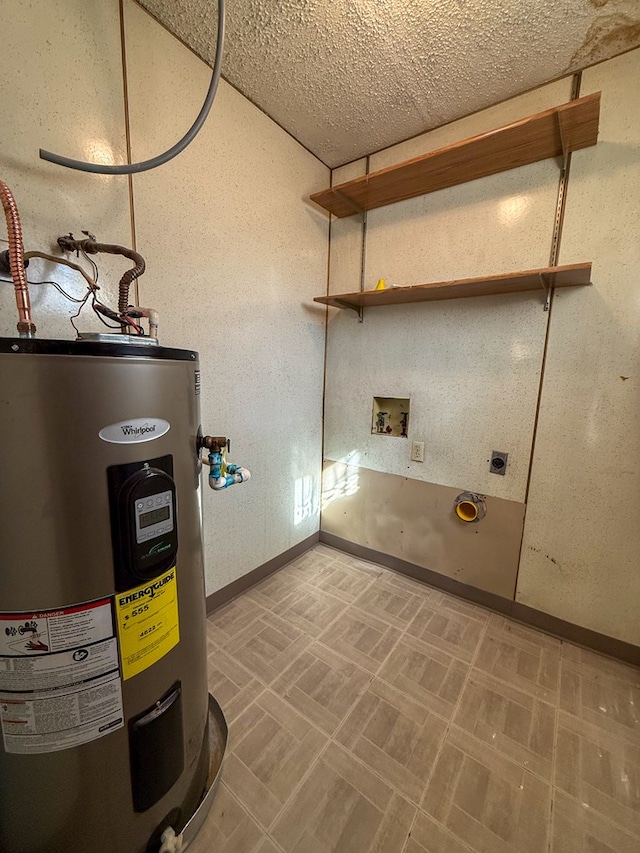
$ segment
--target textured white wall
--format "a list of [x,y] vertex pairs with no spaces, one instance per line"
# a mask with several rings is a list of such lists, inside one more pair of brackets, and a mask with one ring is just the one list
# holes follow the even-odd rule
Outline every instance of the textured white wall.
[[[5,36],[0,55],[0,103],[3,107],[0,134],[0,176],[14,193],[21,215],[26,248],[59,254],[56,238],[72,230],[78,238],[84,228],[92,231],[105,241],[130,244],[131,232],[127,181],[123,178],[89,175],[60,168],[39,159],[38,150],[42,147],[67,156],[120,163],[126,159],[123,90],[118,3],[113,0],[96,0],[89,5],[81,0],[49,0],[45,3],[0,0],[2,27]],[[49,286],[31,287],[33,313],[40,337],[69,338],[76,336],[68,318],[78,309]],[[82,295],[85,281],[75,272],[46,262],[32,261],[27,273],[32,280],[53,278],[74,295]],[[103,299],[117,303],[117,282],[125,267],[121,259],[106,257],[101,260]],[[15,336],[17,319],[12,286],[0,283],[0,334]],[[85,310],[78,327],[87,331],[103,328],[90,310]],[[7,248],[5,224],[0,225],[0,250]]]
[[640,49],[584,72],[582,93],[603,90],[599,145],[573,156],[561,253],[561,263],[593,259],[593,289],[558,293],[552,310],[551,329],[517,593],[518,601],[589,628],[640,645],[640,525],[637,518],[640,499],[640,289],[640,113],[638,109],[638,89],[640,85]]
[[[307,305],[327,284],[328,219],[306,199],[329,181],[329,170],[226,83],[222,83],[212,115],[194,145],[172,164],[135,178],[134,199],[138,248],[147,259],[148,271],[140,282],[141,299],[161,311],[161,340],[165,345],[198,349],[201,353],[203,426],[207,432],[232,436],[233,458],[252,469],[254,481],[221,494],[204,491],[207,593],[213,592],[317,531],[321,464],[322,376],[324,352],[324,311]],[[0,1],[5,38],[0,57],[2,125],[0,132],[0,175],[14,191],[23,217],[27,248],[55,250],[55,238],[65,232],[89,229],[105,242],[132,243],[128,179],[80,174],[39,161],[39,146],[84,159],[127,160],[118,0],[26,2]],[[132,1],[125,4],[133,154],[137,159],[156,153],[178,139],[199,111],[211,71]],[[76,309],[48,288],[31,288],[39,337],[75,337],[67,318]],[[104,301],[117,303],[117,284],[125,265],[120,258],[99,257]],[[83,290],[82,278],[63,268],[32,264],[30,277],[51,276],[77,293]],[[14,335],[16,320],[12,286],[0,285],[1,334]],[[103,329],[89,311],[80,328]],[[6,247],[5,234],[0,234],[0,250]]]
[[[468,299],[366,310],[362,325],[353,312],[331,309],[327,361],[325,458],[348,461],[373,469],[518,501],[524,502],[547,317],[541,293]],[[404,285],[547,266],[549,258],[559,175],[558,162],[550,160],[368,212],[366,239],[365,289],[373,288],[378,278]],[[370,157],[372,171],[569,100],[570,81],[566,79]],[[425,441],[425,463],[411,463],[409,441],[370,434],[372,396],[410,396],[411,406],[409,440]],[[331,291],[359,290],[360,245],[356,218],[332,222]],[[492,449],[509,452],[509,465],[506,477],[488,474],[488,460]],[[351,165],[334,173],[334,183],[350,178]]]
[[[199,137],[182,156],[160,169],[134,177],[134,200],[138,248],[148,259],[148,270],[140,285],[141,300],[161,310],[161,338],[165,345],[198,349],[201,353],[203,430],[207,433],[231,436],[232,458],[252,469],[253,481],[221,494],[204,489],[205,551],[208,594],[222,587],[306,538],[318,529],[321,452],[324,311],[307,306],[327,285],[328,219],[305,199],[329,181],[329,170],[224,81],[211,114]],[[127,2],[125,20],[133,159],[145,158],[174,142],[196,116],[207,88],[210,70],[133,2]]]
[[[366,310],[362,326],[353,313],[330,308],[328,343],[325,457],[382,471],[524,501],[530,464],[531,477],[516,600],[565,620],[640,645],[637,603],[640,597],[640,536],[636,508],[640,495],[640,434],[638,430],[640,355],[640,303],[637,292],[640,258],[638,199],[640,195],[640,118],[636,107],[640,72],[640,49],[585,71],[581,93],[603,90],[599,145],[573,154],[559,263],[593,262],[593,287],[558,291],[551,314],[549,343],[534,458],[531,446],[546,321],[538,296],[498,297]],[[547,265],[555,208],[559,164],[548,161],[370,212],[366,240],[365,288],[372,288],[379,276],[399,285]],[[372,156],[371,171],[570,99],[570,81],[564,80]],[[425,464],[409,462],[406,442],[369,435],[372,394],[411,396],[410,439],[425,440]],[[361,230],[354,218],[332,222],[330,292],[358,290]],[[508,473],[504,479],[486,473],[486,457],[491,448],[510,452]],[[333,172],[334,184],[364,172],[362,161]]]

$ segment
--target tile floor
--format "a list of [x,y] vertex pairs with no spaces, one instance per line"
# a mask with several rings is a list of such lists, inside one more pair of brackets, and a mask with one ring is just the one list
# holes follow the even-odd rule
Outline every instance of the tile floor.
[[321,544],[273,576],[209,617],[209,686],[225,711],[231,729],[219,796],[190,853],[548,853],[640,853],[640,670],[604,658]]

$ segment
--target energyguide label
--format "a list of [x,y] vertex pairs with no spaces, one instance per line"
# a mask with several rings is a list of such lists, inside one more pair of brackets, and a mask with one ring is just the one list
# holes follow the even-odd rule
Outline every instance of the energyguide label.
[[174,566],[171,570],[141,586],[116,595],[117,624],[122,664],[123,679],[128,679],[143,671],[166,655],[180,641],[176,570]]

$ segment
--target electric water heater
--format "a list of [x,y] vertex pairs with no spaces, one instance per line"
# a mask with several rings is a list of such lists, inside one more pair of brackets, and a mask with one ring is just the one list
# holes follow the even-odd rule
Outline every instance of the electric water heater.
[[200,508],[199,369],[197,352],[160,347],[154,340],[116,335],[67,342],[23,337],[0,340],[0,450],[1,456],[0,571],[0,851],[8,853],[156,853],[166,827],[180,831],[203,799],[209,768],[205,608]]

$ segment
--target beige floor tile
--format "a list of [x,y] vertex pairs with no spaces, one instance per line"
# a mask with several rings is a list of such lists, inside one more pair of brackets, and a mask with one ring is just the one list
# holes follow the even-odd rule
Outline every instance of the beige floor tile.
[[[256,853],[280,853],[279,849],[271,839],[265,838],[259,846],[255,852]],[[213,850],[212,853],[216,853]]]
[[221,783],[212,807],[200,831],[188,849],[189,853],[268,853],[269,848],[262,848],[266,834],[250,817],[225,786]]
[[285,567],[277,574],[295,580],[296,583],[307,582],[313,582],[319,569],[325,566],[331,562],[325,558],[318,559],[308,555],[304,555]]
[[571,798],[558,790],[554,795],[553,809],[551,853],[637,853],[640,848],[638,840],[604,818],[585,804]]
[[440,603],[440,607],[445,610],[449,610],[476,620],[484,624],[488,623],[490,618],[494,614],[482,607],[454,596],[442,593],[442,598]]
[[561,653],[562,641],[557,638],[536,629],[525,626],[521,623],[497,613],[491,613],[487,610],[489,631],[494,634],[517,638],[536,645],[543,646]]
[[231,731],[230,751],[225,758],[223,777],[227,786],[255,820],[268,829],[327,743],[327,738],[272,692],[267,690],[237,719]]
[[305,717],[329,735],[334,733],[358,698],[364,691],[371,680],[371,675],[326,647],[319,643],[314,643],[306,649],[272,686],[273,690]]
[[544,634],[524,628],[516,623],[493,614],[481,645],[475,665],[479,669],[490,674],[514,687],[555,705],[558,695],[560,652],[560,643]]
[[581,654],[572,659],[563,656],[561,666],[560,708],[617,736],[630,741],[640,747],[640,679],[636,679],[636,672],[633,668],[611,662],[607,659],[578,649]]
[[236,636],[265,612],[264,608],[244,596],[240,596],[216,611],[207,618],[207,632],[208,638],[218,645],[223,645]]
[[423,600],[429,599],[430,601],[439,603],[444,597],[444,593],[418,580],[406,576],[392,570],[385,570],[380,577],[386,584],[416,595]]
[[[206,641],[207,649],[207,656],[209,656],[221,647],[218,643],[208,636]],[[209,630],[216,630],[210,624],[207,619],[206,625],[208,634]]]
[[208,683],[210,691],[219,703],[229,724],[263,691],[264,685],[256,679],[223,649],[216,648],[208,656]]
[[461,844],[465,844],[475,853],[543,853],[547,852],[551,788],[537,777],[502,756],[495,750],[453,727],[448,734],[420,806],[426,813],[446,827]]
[[368,572],[374,576],[378,577],[382,575],[385,570],[383,567],[378,564],[362,559],[352,555],[344,555],[346,564],[352,567],[357,568]]
[[576,799],[638,837],[638,850],[640,850],[640,747],[618,738],[599,727],[561,711],[558,722],[555,785]]
[[[640,670],[569,644],[384,568],[320,544],[211,616],[207,623],[209,683],[230,724],[230,743],[218,796],[191,853],[640,853]],[[554,776],[552,827],[550,823],[551,769]]]
[[420,800],[446,730],[446,722],[387,683],[376,678],[367,689],[334,738],[362,761],[372,770],[381,776],[401,794],[417,804]]
[[329,560],[345,561],[351,559],[351,555],[347,553],[320,542],[315,545],[306,553],[314,559],[318,557]]
[[[398,794],[394,792],[373,843],[370,847],[370,853],[386,853],[403,850],[409,832],[416,813],[416,808]],[[350,848],[348,853],[356,853],[355,848]]]
[[387,582],[386,577],[377,579],[355,602],[356,606],[401,630],[405,629],[417,613],[425,596],[403,586]]
[[386,853],[402,853],[416,810],[399,796],[384,782],[336,744],[331,744],[277,821],[272,830],[273,837],[286,853]]
[[377,676],[392,684],[400,691],[406,694],[426,708],[450,720],[470,668],[465,663],[447,653],[405,634],[401,637]]
[[406,630],[408,634],[459,658],[468,664],[472,662],[485,629],[484,622],[472,616],[462,613],[455,609],[438,605],[427,600],[422,606]]
[[312,641],[312,637],[271,612],[267,612],[230,641],[225,648],[228,654],[243,665],[248,671],[268,685],[283,672],[302,652]]
[[555,707],[474,669],[471,673],[456,713],[454,723],[524,767],[551,781],[554,739]]
[[319,637],[320,642],[337,652],[372,674],[377,672],[401,635],[400,630],[352,605]]
[[469,847],[463,844],[444,827],[422,812],[418,812],[415,822],[412,829],[410,838],[405,849],[405,853],[469,853]]
[[295,572],[287,572],[283,570],[272,575],[245,593],[242,598],[253,602],[266,609],[271,610],[278,605],[289,595],[294,592],[306,581]]
[[587,668],[601,672],[611,678],[622,681],[636,687],[640,687],[640,655],[637,666],[628,665],[603,655],[598,654],[567,642],[562,642],[562,658],[580,664]]
[[349,565],[335,560],[333,563],[319,570],[317,577],[313,582],[314,586],[337,597],[349,604],[353,603],[375,580],[378,575],[359,567]]
[[[317,572],[322,569],[328,568],[333,566],[342,565],[342,563],[337,556],[337,552],[329,553],[321,552],[315,548],[305,554],[303,559],[306,560],[307,565],[313,566],[314,570]],[[309,577],[305,581],[309,583],[313,581],[313,578]]]
[[314,637],[319,636],[348,606],[348,602],[336,597],[316,588],[309,584],[304,584],[295,591],[274,608],[273,612],[296,627]]

